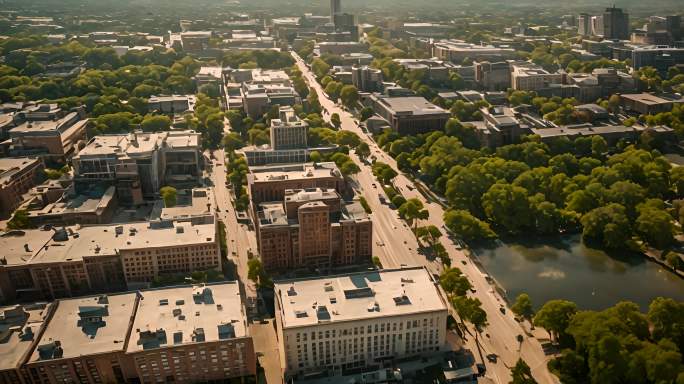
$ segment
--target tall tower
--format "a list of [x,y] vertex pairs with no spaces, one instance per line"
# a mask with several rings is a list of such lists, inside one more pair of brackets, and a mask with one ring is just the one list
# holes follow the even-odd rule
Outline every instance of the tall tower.
[[341,0],[330,0],[331,22],[335,23],[334,22],[336,14],[337,15],[341,13],[342,12],[341,5]]
[[629,15],[619,8],[611,7],[613,8],[607,8],[603,14],[604,38],[609,39],[617,39],[624,40],[629,39],[630,32],[629,23]]

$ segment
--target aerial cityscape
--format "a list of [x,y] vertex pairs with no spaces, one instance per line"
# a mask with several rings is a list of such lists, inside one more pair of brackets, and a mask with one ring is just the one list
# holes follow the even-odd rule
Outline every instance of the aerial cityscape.
[[684,4],[679,0],[564,1],[442,0],[251,0],[0,0],[0,384],[153,384],[160,383],[447,384],[684,384]]

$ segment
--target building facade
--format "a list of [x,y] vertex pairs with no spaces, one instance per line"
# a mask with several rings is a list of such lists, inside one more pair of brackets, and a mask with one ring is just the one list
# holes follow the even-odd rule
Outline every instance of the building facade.
[[[12,384],[48,384],[70,382],[91,384],[106,383],[131,383],[148,384],[164,382],[190,383],[219,381],[254,376],[256,372],[256,358],[252,339],[248,332],[246,315],[237,284],[233,281],[196,286],[179,286],[124,293],[59,300],[46,307],[20,306],[2,310],[21,328],[18,355],[11,361],[3,362],[7,369],[0,374],[6,374]],[[29,320],[20,321],[28,315]]]
[[383,363],[414,356],[430,356],[444,349],[448,311],[447,302],[437,283],[425,268],[412,268],[383,270],[310,279],[276,281],[275,288],[276,319],[281,363],[286,378],[293,378],[307,374],[325,373],[337,375],[353,370],[380,367]]
[[372,256],[372,223],[359,203],[344,204],[338,193],[333,189],[316,189],[285,190],[284,201],[259,204],[256,208],[256,216],[257,238],[260,256],[265,269],[272,271],[281,271],[297,269],[326,269],[357,264],[368,264]]
[[0,217],[7,217],[12,214],[17,207],[24,201],[23,195],[40,182],[44,177],[43,173],[44,167],[42,159],[35,157],[28,157],[24,158],[0,158]]

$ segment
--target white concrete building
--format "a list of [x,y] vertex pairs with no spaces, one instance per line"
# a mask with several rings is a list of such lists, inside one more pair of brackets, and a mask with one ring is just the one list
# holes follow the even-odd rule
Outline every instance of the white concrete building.
[[286,378],[304,374],[323,372],[341,374],[346,370],[378,366],[384,361],[407,357],[429,355],[444,350],[448,309],[447,301],[438,284],[424,267],[409,268],[374,271],[309,279],[280,281],[275,284],[275,300],[277,327],[281,364]]

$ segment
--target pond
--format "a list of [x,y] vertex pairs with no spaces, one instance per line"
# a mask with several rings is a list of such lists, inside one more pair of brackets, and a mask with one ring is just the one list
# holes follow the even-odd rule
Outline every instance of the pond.
[[609,254],[602,250],[590,247],[582,242],[580,235],[565,236],[524,239],[516,238],[503,239],[489,244],[473,247],[474,252],[485,268],[507,291],[509,299],[513,301],[517,295],[524,292],[529,294],[536,308],[551,299],[565,299],[573,301],[582,309],[602,310],[622,300],[637,302],[645,312],[652,299],[659,296],[669,297],[684,302],[684,280],[655,263],[638,254],[624,253]]

